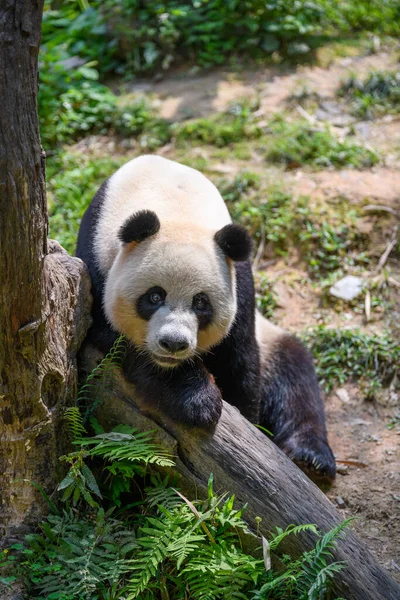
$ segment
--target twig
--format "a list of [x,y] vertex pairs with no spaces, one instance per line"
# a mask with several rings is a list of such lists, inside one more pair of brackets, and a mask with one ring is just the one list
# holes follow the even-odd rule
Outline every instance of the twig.
[[316,118],[308,113],[300,104],[296,105],[296,109],[300,114],[302,116],[307,120],[310,124],[315,125],[316,121]]
[[257,251],[252,267],[253,271],[256,271],[260,260],[262,256],[264,251],[265,241],[265,232],[264,225],[265,224],[261,223],[260,232],[261,236],[261,240],[259,245]]
[[391,238],[384,252],[381,256],[378,262],[377,268],[377,272],[381,271],[385,265],[388,259],[390,254],[397,243],[397,234],[399,229],[399,225],[396,225],[393,230],[392,233]]
[[368,205],[364,207],[363,208],[364,211],[382,211],[390,213],[394,215],[395,216],[400,216],[398,212],[396,211],[391,207],[383,205]]
[[400,288],[400,282],[393,278],[394,277],[389,277],[387,281],[396,287]]
[[368,467],[368,464],[357,460],[353,460],[351,459],[349,460],[335,459],[335,462],[338,463],[351,466],[355,466],[360,468],[364,468]]
[[365,312],[366,320],[367,324],[370,320],[371,318],[371,296],[369,290],[366,291],[365,300]]

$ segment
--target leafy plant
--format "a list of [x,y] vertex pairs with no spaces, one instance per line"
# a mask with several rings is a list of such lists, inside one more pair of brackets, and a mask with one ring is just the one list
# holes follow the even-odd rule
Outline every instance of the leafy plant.
[[400,111],[400,71],[387,72],[383,71],[375,71],[368,74],[363,80],[359,78],[354,74],[347,79],[342,85],[339,90],[339,94],[352,101],[352,109],[355,114],[362,118],[366,118],[371,119],[377,116],[387,113],[395,113]]
[[[87,377],[85,382],[81,387],[78,394],[77,402],[78,406],[70,408],[66,410],[66,417],[74,440],[81,439],[85,430],[81,428],[102,401],[101,389],[109,389],[112,381],[113,369],[117,367],[121,367],[126,354],[128,342],[124,335],[121,334],[117,337],[110,350]],[[84,411],[83,417],[80,411]]]
[[237,142],[243,139],[256,138],[260,137],[262,131],[253,115],[253,107],[246,102],[232,104],[225,113],[218,113],[209,118],[201,118],[188,121],[174,126],[174,133],[178,142],[188,141],[193,142],[198,142],[224,147],[225,145]]
[[270,125],[272,137],[266,156],[267,160],[285,165],[289,168],[296,168],[302,165],[306,164],[316,168],[324,168],[332,166],[337,168],[347,166],[361,169],[371,167],[379,161],[377,153],[354,142],[346,140],[341,141],[326,128],[314,126],[305,121],[291,122],[281,117],[275,117]]
[[384,385],[388,385],[396,375],[400,359],[400,345],[386,334],[378,336],[366,334],[356,330],[331,329],[324,326],[319,326],[312,329],[303,336],[303,340],[310,348],[316,359],[316,367],[320,382],[325,388],[326,392],[330,392],[335,385],[342,384],[351,379],[360,379],[366,396],[374,396]]
[[[316,210],[308,197],[293,198],[289,192],[279,185],[270,185],[264,189],[261,185],[260,179],[245,172],[238,174],[232,181],[224,180],[218,182],[221,194],[228,203],[233,219],[242,223],[253,235],[259,244],[263,239],[266,243],[265,252],[269,254],[287,255],[294,247],[299,252],[311,276],[321,278],[336,271],[342,271],[357,264],[369,262],[365,253],[366,239],[357,229],[358,216],[357,211],[346,208],[342,211],[333,211],[328,207]],[[273,300],[269,296],[268,301]]]
[[269,319],[273,317],[274,310],[277,305],[276,298],[275,294],[273,290],[273,286],[265,274],[259,274],[256,278],[255,282],[256,284],[256,305],[258,309],[263,315]]
[[47,161],[47,194],[49,205],[50,227],[50,235],[58,240],[69,252],[74,253],[79,226],[82,215],[105,178],[111,175],[125,160],[121,159],[94,157],[77,153],[66,153],[49,157]]
[[260,185],[260,176],[254,173],[247,171],[243,171],[235,176],[233,180],[223,179],[215,182],[225,202],[232,204],[232,203],[241,201],[248,192],[259,189]]
[[12,545],[9,561],[30,592],[29,597],[50,600],[87,600],[95,598],[118,598],[117,592],[125,574],[129,569],[129,558],[137,545],[134,530],[127,525],[112,517],[112,509],[106,512],[101,508],[96,512],[79,513],[68,507],[57,515],[49,515],[46,521],[41,524],[41,532],[27,535],[24,542]]
[[324,11],[324,24],[331,27],[336,30],[352,34],[355,32],[365,31],[376,32],[381,35],[398,35],[400,31],[400,4],[399,0],[391,0],[387,1],[377,0],[347,0],[344,2],[341,0],[320,0],[320,4]]

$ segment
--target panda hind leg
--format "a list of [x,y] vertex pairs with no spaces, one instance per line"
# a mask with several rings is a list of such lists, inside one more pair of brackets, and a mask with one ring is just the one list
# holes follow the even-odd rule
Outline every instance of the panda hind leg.
[[334,457],[328,442],[325,421],[325,412],[314,367],[309,353],[299,340],[293,336],[283,332],[270,343],[267,355],[262,347],[261,352],[264,357],[262,368],[262,402],[261,425],[272,432],[274,442],[316,483],[323,488],[329,487],[335,477],[336,470]]

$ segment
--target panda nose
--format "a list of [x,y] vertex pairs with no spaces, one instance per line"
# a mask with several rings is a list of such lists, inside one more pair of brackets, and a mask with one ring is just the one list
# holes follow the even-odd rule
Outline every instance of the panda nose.
[[189,345],[188,341],[184,339],[168,338],[164,337],[159,340],[159,343],[162,348],[168,352],[173,354],[179,352],[183,351],[188,349]]

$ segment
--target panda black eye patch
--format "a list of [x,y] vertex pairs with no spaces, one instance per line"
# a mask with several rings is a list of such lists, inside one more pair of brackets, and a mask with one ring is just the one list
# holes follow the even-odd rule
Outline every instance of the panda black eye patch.
[[199,293],[194,296],[192,302],[192,309],[195,313],[197,317],[200,330],[204,329],[212,322],[213,314],[213,309],[208,296],[204,293]]
[[143,295],[139,297],[136,303],[136,308],[138,316],[145,320],[149,320],[156,311],[164,304],[167,294],[165,290],[159,286],[155,286],[146,291]]

